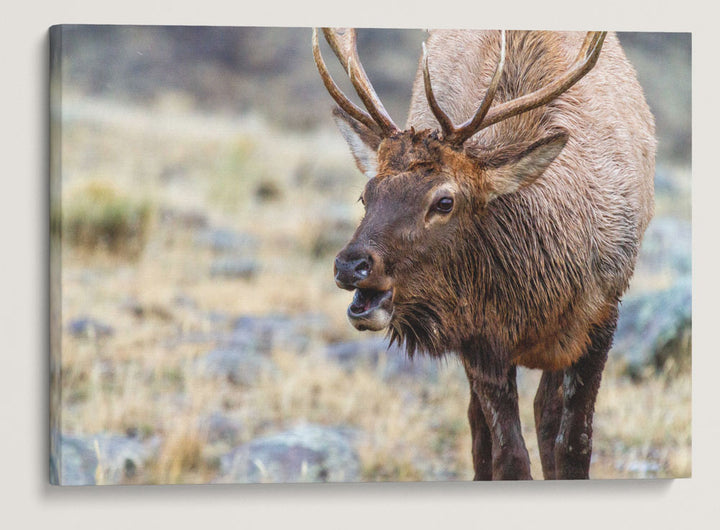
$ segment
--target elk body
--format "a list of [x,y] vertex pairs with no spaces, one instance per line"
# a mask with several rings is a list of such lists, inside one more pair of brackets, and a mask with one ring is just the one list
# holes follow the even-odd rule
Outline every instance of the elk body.
[[528,453],[521,433],[516,382],[517,365],[544,370],[533,406],[544,478],[588,478],[594,405],[616,324],[618,303],[631,278],[642,235],[653,213],[653,187],[655,144],[653,119],[635,75],[614,34],[588,33],[437,31],[429,35],[414,87],[406,129],[395,126],[373,89],[358,59],[354,30],[324,30],[324,35],[348,74],[367,112],[352,103],[332,81],[321,56],[316,31],[313,36],[313,53],[324,83],[338,105],[334,115],[359,167],[369,178],[361,198],[367,212],[351,240],[335,259],[335,281],[340,288],[356,291],[347,315],[357,330],[387,330],[392,339],[404,345],[409,354],[459,355],[470,382],[469,416],[475,479],[531,479]]

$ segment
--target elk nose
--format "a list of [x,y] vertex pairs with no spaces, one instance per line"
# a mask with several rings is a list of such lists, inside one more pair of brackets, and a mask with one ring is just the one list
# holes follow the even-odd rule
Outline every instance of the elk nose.
[[359,256],[355,256],[352,260],[340,255],[335,258],[335,280],[337,285],[341,288],[351,290],[355,289],[357,283],[367,278],[371,274],[373,263],[373,259],[371,255]]

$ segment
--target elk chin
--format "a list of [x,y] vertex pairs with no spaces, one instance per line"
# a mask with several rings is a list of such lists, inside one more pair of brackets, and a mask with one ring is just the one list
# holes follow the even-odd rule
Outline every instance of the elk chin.
[[355,292],[354,298],[347,311],[348,319],[353,326],[360,331],[370,330],[371,331],[379,331],[388,327],[393,316],[392,289],[381,291],[357,288]]

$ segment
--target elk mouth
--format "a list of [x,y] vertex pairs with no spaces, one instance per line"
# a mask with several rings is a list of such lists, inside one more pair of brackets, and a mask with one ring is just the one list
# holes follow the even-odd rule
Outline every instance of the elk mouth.
[[379,331],[386,328],[389,324],[392,318],[393,312],[393,305],[392,300],[393,290],[377,290],[357,288],[352,302],[348,308],[347,314],[351,324],[360,331],[368,330],[375,331]]

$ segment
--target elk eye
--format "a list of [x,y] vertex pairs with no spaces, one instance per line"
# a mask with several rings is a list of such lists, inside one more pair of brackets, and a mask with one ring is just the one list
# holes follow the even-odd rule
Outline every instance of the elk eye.
[[453,199],[449,197],[443,197],[436,202],[435,206],[435,210],[441,213],[446,214],[451,212],[453,207],[454,203]]
[[361,195],[358,200],[359,200],[359,202],[365,206],[365,201],[363,196]]

